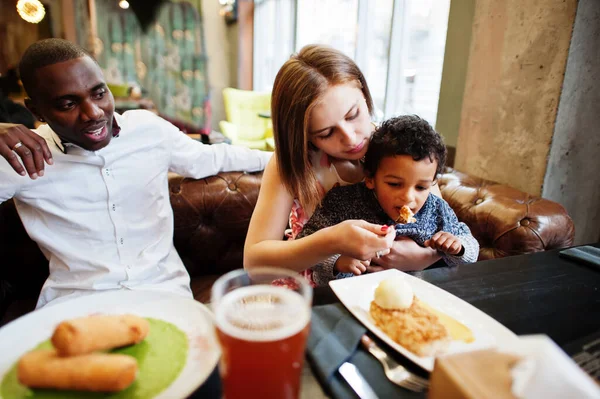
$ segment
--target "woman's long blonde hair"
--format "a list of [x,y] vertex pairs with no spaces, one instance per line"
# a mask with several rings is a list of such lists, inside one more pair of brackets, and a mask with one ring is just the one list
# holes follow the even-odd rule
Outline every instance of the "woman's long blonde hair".
[[373,102],[368,86],[363,74],[353,60],[339,51],[323,45],[307,45],[285,62],[277,74],[273,88],[271,109],[276,153],[280,175],[285,186],[292,195],[299,200],[305,210],[311,214],[321,201],[316,178],[309,157],[310,152],[316,150],[309,143],[308,125],[310,113],[323,93],[331,86],[355,82],[362,90],[370,114],[373,114]]

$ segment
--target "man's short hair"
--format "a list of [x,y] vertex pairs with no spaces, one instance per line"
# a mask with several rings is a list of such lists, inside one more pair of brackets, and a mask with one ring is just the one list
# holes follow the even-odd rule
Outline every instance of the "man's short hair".
[[364,168],[367,175],[374,176],[382,159],[387,156],[410,155],[416,162],[428,157],[432,162],[437,160],[436,178],[442,171],[445,164],[447,151],[442,138],[428,122],[416,115],[404,115],[391,118],[383,122],[372,136],[365,158]]
[[21,58],[19,65],[19,74],[27,94],[31,97],[35,87],[35,73],[37,69],[50,65],[86,56],[88,56],[96,62],[92,55],[80,46],[66,40],[53,38],[38,41],[29,46]]

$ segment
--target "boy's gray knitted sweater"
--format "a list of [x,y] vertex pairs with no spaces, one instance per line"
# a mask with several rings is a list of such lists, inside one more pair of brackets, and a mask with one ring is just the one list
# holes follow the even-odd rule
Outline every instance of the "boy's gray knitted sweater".
[[[383,211],[374,194],[363,182],[357,184],[333,188],[327,193],[320,206],[305,225],[298,238],[310,235],[321,229],[352,219],[361,219],[371,223],[392,225],[396,223]],[[420,212],[415,215],[416,223],[395,225],[397,236],[406,236],[411,238],[421,246],[436,233],[440,231],[448,232],[458,237],[464,249],[462,256],[454,256],[439,252],[445,262],[451,266],[478,261],[479,245],[466,224],[459,222],[455,214],[446,201],[430,193]],[[313,267],[313,280],[318,285],[325,285],[331,279],[347,277],[353,275],[346,273],[335,274],[334,267],[335,263],[340,255],[336,255]]]

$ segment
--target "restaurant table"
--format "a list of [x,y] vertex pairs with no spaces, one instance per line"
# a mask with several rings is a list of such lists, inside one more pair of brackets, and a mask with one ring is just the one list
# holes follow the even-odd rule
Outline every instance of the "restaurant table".
[[[414,276],[437,286],[466,301],[489,315],[518,335],[535,334],[546,334],[563,349],[600,330],[600,270],[558,256],[560,250],[548,251],[484,261],[456,267],[437,267],[417,272],[409,272]],[[327,398],[306,361],[302,375],[301,399]],[[339,302],[332,290],[327,286],[314,289],[313,306],[317,306]],[[406,397],[425,397],[425,395],[406,391]],[[214,376],[212,380],[218,382],[218,377]],[[600,243],[592,245],[600,248]]]
[[[437,286],[466,301],[489,315],[518,335],[535,334],[546,334],[563,349],[587,336],[597,333],[600,329],[600,271],[579,263],[559,257],[560,249],[497,259],[454,267],[441,267],[410,273],[414,276]],[[319,287],[314,290],[314,306],[340,302],[329,287]],[[311,389],[311,395],[315,393],[313,385],[319,382],[309,380],[311,376],[303,375],[303,389]],[[420,395],[407,391],[407,397],[415,397]],[[600,243],[592,245],[600,248]]]
[[[561,347],[571,342],[600,330],[600,271],[558,256],[559,250],[548,251],[484,261],[452,268],[444,267],[409,273],[414,276],[437,286],[466,301],[489,315],[518,335],[543,333],[549,336]],[[315,288],[314,306],[340,302],[329,287]]]

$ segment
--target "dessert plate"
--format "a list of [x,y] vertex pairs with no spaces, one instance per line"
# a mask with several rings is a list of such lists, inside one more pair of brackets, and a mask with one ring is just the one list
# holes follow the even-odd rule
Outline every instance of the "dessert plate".
[[374,297],[374,291],[382,280],[401,275],[412,288],[415,295],[423,302],[439,311],[443,312],[465,325],[472,331],[475,339],[471,344],[459,341],[452,341],[445,354],[457,353],[467,351],[494,347],[503,348],[511,348],[519,342],[516,335],[497,321],[483,312],[459,298],[438,287],[413,276],[394,269],[390,269],[385,271],[332,281],[328,284],[342,303],[363,325],[391,347],[416,364],[428,371],[433,371],[435,356],[420,357],[397,343],[375,325],[373,318],[369,314],[370,304]]

